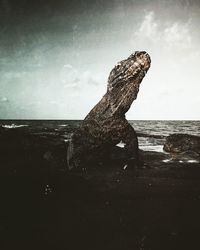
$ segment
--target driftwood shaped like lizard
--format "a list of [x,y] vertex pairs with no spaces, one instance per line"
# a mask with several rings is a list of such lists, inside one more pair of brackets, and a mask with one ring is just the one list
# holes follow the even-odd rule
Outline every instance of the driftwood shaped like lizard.
[[124,148],[127,153],[128,158],[134,159],[137,163],[139,156],[138,141],[137,136],[132,126],[128,122],[125,117],[125,114],[129,109],[132,103],[137,97],[140,84],[145,75],[150,67],[151,61],[150,56],[144,51],[137,51],[126,59],[121,61],[114,67],[110,73],[108,80],[107,92],[89,113],[82,122],[76,132],[73,134],[68,148],[67,157],[69,169],[74,167],[78,167],[87,162],[87,159],[94,155],[102,155],[102,152],[106,153],[121,141],[125,144]]

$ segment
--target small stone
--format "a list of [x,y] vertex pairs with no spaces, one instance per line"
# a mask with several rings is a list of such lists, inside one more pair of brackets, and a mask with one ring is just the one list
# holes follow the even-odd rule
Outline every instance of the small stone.
[[127,163],[123,168],[125,171],[128,166]]

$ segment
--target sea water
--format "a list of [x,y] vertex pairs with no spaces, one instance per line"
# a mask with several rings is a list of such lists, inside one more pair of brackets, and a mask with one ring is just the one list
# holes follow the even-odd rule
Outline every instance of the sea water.
[[[178,121],[173,121],[137,120],[132,120],[128,122],[133,126],[138,135],[140,149],[144,150],[149,151],[163,152],[163,146],[166,136],[176,133],[184,133],[189,134],[196,135],[200,136],[200,121],[188,121],[184,120]],[[50,133],[59,131],[63,130],[63,133],[65,133],[65,138],[70,137],[72,129],[76,129],[79,125],[81,121],[79,120],[0,120],[0,125],[5,128],[10,129],[23,129],[29,130],[33,133],[46,133]]]

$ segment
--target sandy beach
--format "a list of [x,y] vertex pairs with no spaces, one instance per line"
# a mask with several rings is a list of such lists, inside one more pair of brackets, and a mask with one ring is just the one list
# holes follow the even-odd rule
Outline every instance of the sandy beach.
[[166,154],[155,152],[141,151],[145,165],[139,169],[128,169],[121,161],[108,162],[103,165],[95,165],[84,171],[68,171],[66,167],[66,143],[57,136],[52,136],[50,131],[44,136],[27,134],[24,128],[16,130],[2,130],[0,147],[1,153],[1,175],[0,179],[1,201],[1,221],[0,232],[2,249],[115,249],[136,249],[140,250],[147,249],[198,249],[200,245],[199,239],[200,225],[200,163],[184,163],[177,161],[166,161]]

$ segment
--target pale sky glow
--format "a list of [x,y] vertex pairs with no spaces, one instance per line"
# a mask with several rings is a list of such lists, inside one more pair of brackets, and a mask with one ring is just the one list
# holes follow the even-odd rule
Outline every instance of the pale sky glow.
[[133,104],[127,114],[127,119],[200,119],[200,100],[199,96],[200,90],[200,76],[199,72],[200,60],[200,34],[199,30],[200,22],[200,3],[196,1],[156,1],[113,1],[113,4],[102,6],[95,9],[95,5],[82,5],[80,12],[75,5],[73,11],[62,14],[58,12],[44,20],[42,16],[35,17],[15,29],[16,33],[16,39],[5,32],[0,45],[1,60],[0,91],[0,119],[83,119],[94,105],[99,101],[106,91],[108,74],[117,62],[127,57],[136,50],[145,50],[151,55],[152,65],[141,85],[137,100]]

